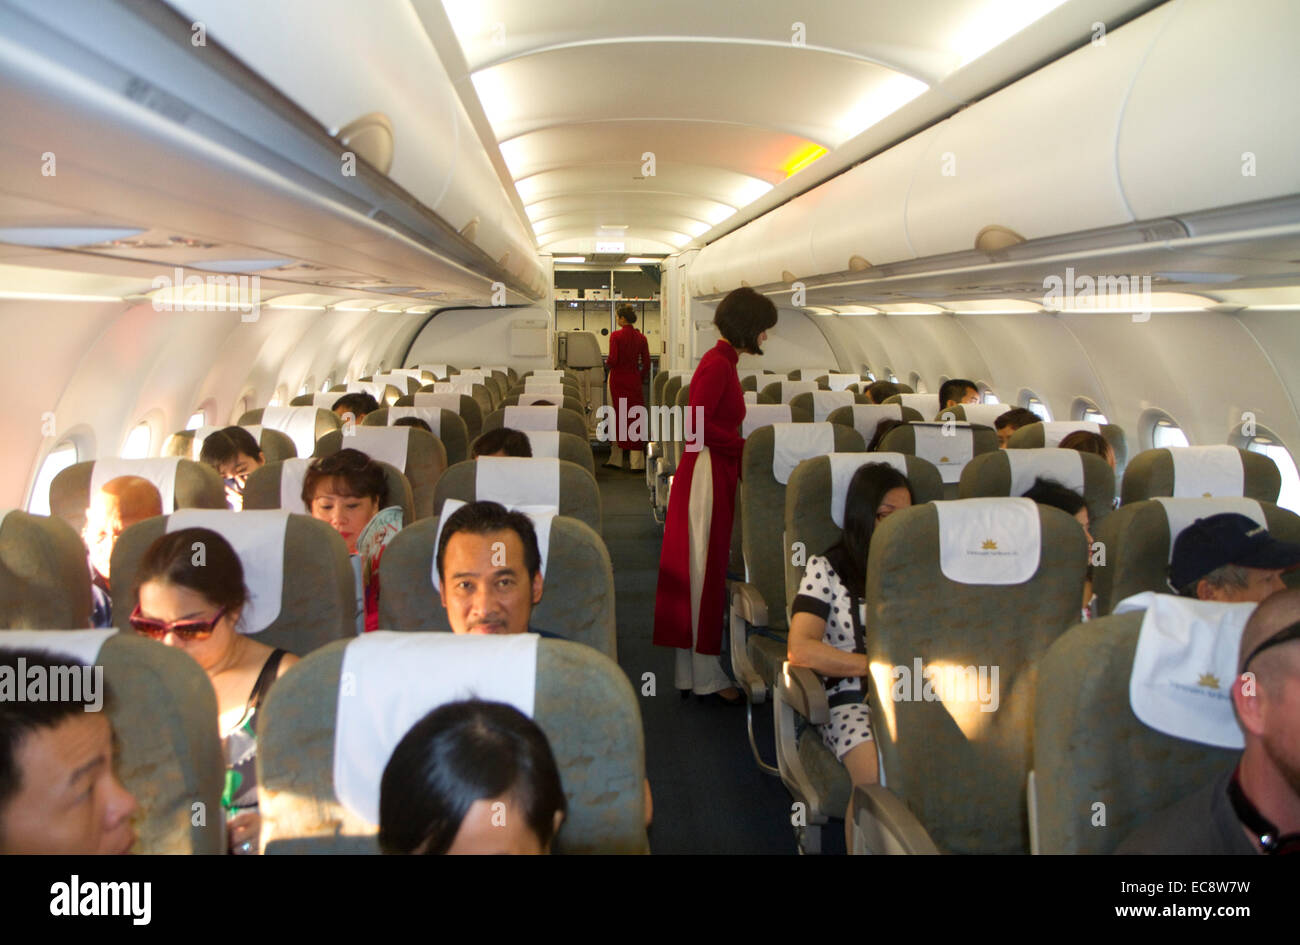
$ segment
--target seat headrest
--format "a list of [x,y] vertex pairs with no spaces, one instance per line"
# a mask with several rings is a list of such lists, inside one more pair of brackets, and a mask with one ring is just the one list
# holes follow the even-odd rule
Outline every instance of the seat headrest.
[[944,483],[958,483],[960,479],[962,470],[974,455],[974,439],[970,424],[949,421],[938,423],[926,423],[912,424],[915,440],[915,455],[928,461],[937,467]]
[[181,457],[161,457],[138,459],[121,459],[112,457],[95,460],[92,468],[89,495],[94,497],[106,483],[121,476],[137,476],[152,482],[158,490],[164,515],[176,509],[175,493],[176,475]]
[[827,458],[830,462],[831,480],[830,515],[835,525],[843,529],[847,491],[854,475],[861,466],[879,463],[889,465],[906,477],[908,472],[905,454],[893,452],[855,453],[830,453]]
[[389,463],[399,469],[406,469],[410,434],[409,429],[404,427],[355,426],[350,433],[346,433],[341,441],[342,448],[351,448],[364,453],[372,459]]
[[1081,453],[1077,450],[1054,448],[1038,449],[1008,449],[1004,451],[1009,465],[1011,478],[1010,496],[1021,496],[1032,487],[1037,478],[1053,480],[1083,496],[1084,490],[1084,467]]
[[[536,505],[507,505],[508,510],[522,512],[532,521],[536,534],[540,560],[539,571],[545,579],[550,542],[551,525],[558,512],[558,506]],[[438,572],[437,550],[440,545],[443,525],[454,512],[468,503],[460,499],[448,498],[444,502],[439,518],[434,540],[434,552],[431,581],[435,590],[441,591],[440,576]]]
[[548,393],[559,395],[563,394],[566,385],[558,379],[554,380],[531,377],[524,380],[524,388],[525,392]]
[[829,423],[811,423],[779,422],[772,424],[774,433],[773,463],[772,472],[776,481],[784,485],[799,462],[812,457],[833,453],[835,449],[834,426]]
[[529,442],[534,458],[559,458],[561,432],[557,431],[535,431],[523,431]]
[[780,403],[789,404],[793,397],[803,393],[810,393],[820,390],[814,380],[790,381],[779,381],[780,391]]
[[[442,408],[437,406],[396,406],[387,408],[386,425],[392,427],[397,420],[410,417],[420,419],[428,424],[432,433],[436,437],[440,437]],[[430,396],[445,396],[443,395],[426,395]]]
[[844,390],[836,391],[828,391],[816,390],[811,393],[813,420],[817,422],[824,422],[832,411],[841,407],[854,405],[855,398],[852,393]]
[[1258,603],[1227,603],[1146,592],[1125,599],[1116,606],[1114,614],[1145,610],[1134,658],[1129,690],[1133,712],[1143,724],[1170,736],[1224,748],[1243,749],[1245,741],[1234,714],[1231,692],[1237,676],[1237,661],[1243,629]]
[[1078,431],[1083,431],[1097,434],[1101,434],[1101,427],[1098,423],[1089,421],[1051,421],[1042,423],[1045,448],[1056,448],[1062,440],[1071,433]]
[[534,713],[538,636],[530,633],[511,635],[465,635],[376,631],[349,642],[343,655],[335,733],[333,770],[335,795],[349,811],[371,825],[379,823],[379,788],[383,772],[397,744],[412,727],[431,710],[449,702],[473,698],[508,703],[531,718]]
[[792,421],[791,407],[787,404],[754,404],[747,406],[741,429],[742,437],[748,438],[757,428],[778,423],[788,423]]
[[520,393],[517,398],[517,406],[531,406],[543,402],[545,406],[561,406],[555,401],[563,401],[565,395],[561,392],[549,393],[533,390]]
[[1267,521],[1262,507],[1258,501],[1241,497],[1201,498],[1179,498],[1157,497],[1152,501],[1158,502],[1165,513],[1169,526],[1169,561],[1171,562],[1175,543],[1181,532],[1198,519],[1225,513],[1235,513],[1245,515],[1262,527],[1267,528]]
[[[283,432],[293,441],[299,457],[311,456],[315,445],[318,407],[306,406],[301,407],[269,406],[263,409],[261,420],[262,426]],[[336,398],[343,395],[339,393]]]
[[504,426],[515,430],[558,430],[558,406],[510,406],[504,408]]
[[1041,525],[1038,508],[1032,500],[1020,498],[974,498],[934,502],[937,511],[941,572],[951,581],[966,584],[1004,585],[1021,584],[1031,579],[1037,571],[1041,554]]
[[475,495],[477,499],[494,501],[506,506],[547,506],[560,507],[560,460],[556,458],[534,457],[481,457],[476,461],[475,480]]
[[967,404],[941,410],[935,419],[943,420],[946,414],[951,412],[956,419],[993,427],[998,417],[1007,412],[1009,408],[1001,404],[984,404]]
[[420,364],[418,370],[426,371],[432,374],[435,378],[444,379],[450,375],[449,365],[445,364]]
[[851,386],[860,383],[861,379],[858,375],[847,373],[830,373],[826,375],[828,387],[831,391],[841,391],[845,390]]
[[743,391],[743,397],[745,405],[754,405],[758,403],[758,393],[754,391]]
[[1180,498],[1240,497],[1244,494],[1244,470],[1239,448],[1228,445],[1210,445],[1169,448],[1174,472],[1173,497]]
[[306,508],[301,497],[305,475],[313,458],[309,456],[285,459],[281,464],[280,497],[279,502],[280,508],[295,511],[302,511]]
[[887,398],[887,403],[897,403],[916,410],[924,417],[934,417],[939,411],[940,406],[937,394],[927,393],[901,393]]
[[256,634],[266,629],[279,617],[282,606],[285,539],[290,512],[286,510],[252,510],[240,512],[212,510],[182,509],[167,517],[166,533],[172,533],[187,528],[206,528],[216,532],[226,539],[239,557],[244,570],[244,582],[249,592],[249,602],[244,608],[239,629],[244,634]]
[[[375,380],[366,381],[354,380],[346,383],[345,388],[347,393],[368,393],[383,405],[389,384]],[[404,384],[399,390],[405,390]]]
[[853,404],[851,408],[853,421],[852,425],[863,437],[866,442],[870,443],[880,422],[887,419],[903,421],[903,407],[899,404],[891,404],[871,405]]
[[449,410],[455,413],[459,413],[461,408],[461,400],[462,394],[458,392],[432,392],[422,391],[411,395],[414,407],[420,407]]
[[93,666],[99,662],[100,651],[107,639],[118,633],[116,628],[102,629],[54,630],[7,630],[0,632],[0,649],[38,649],[47,651],[53,655],[71,657],[88,666]]

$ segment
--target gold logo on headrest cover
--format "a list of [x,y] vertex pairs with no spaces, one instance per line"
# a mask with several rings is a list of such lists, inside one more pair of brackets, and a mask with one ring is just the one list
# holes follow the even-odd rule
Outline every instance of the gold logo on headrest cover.
[[950,462],[950,458],[946,456],[942,456],[938,459],[940,463],[946,463]]
[[1213,496],[1211,492],[1206,492],[1205,494],[1204,492],[1202,497],[1210,498],[1214,497]]
[[1205,673],[1198,678],[1198,685],[1208,688],[1218,690],[1219,688],[1219,681],[1216,676],[1210,673]]
[[991,539],[986,539],[981,546],[983,550],[997,550],[998,546],[996,541]]

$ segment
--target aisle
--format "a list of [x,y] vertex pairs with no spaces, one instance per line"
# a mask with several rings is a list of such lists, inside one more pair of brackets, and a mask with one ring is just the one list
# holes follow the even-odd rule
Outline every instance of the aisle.
[[[703,704],[695,699],[682,700],[673,686],[673,652],[652,645],[654,596],[662,532],[652,517],[643,475],[596,467],[602,499],[604,534],[615,576],[619,662],[639,693],[645,672],[654,673],[657,695],[640,699],[645,733],[647,772],[655,800],[655,821],[649,836],[653,853],[783,854],[796,852],[789,821],[791,798],[779,779],[760,773],[750,754],[745,733],[745,709]],[[760,745],[771,746],[771,704],[756,707]],[[595,455],[598,464],[608,457],[603,450]]]

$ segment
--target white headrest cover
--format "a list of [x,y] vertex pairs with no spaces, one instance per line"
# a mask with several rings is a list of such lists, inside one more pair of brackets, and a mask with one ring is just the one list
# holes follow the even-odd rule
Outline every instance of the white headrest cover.
[[[299,457],[307,457],[313,453],[316,440],[317,407],[311,406],[293,407],[269,406],[263,409],[262,425],[285,433],[294,443]],[[343,396],[339,393],[336,398]]]
[[771,373],[761,369],[738,369],[738,378],[742,381],[749,377],[761,378]]
[[802,381],[814,381],[817,377],[831,374],[830,368],[807,367],[809,368],[799,368],[799,379]]
[[486,374],[483,370],[473,369],[475,370],[462,371],[455,379],[456,382],[465,383],[485,384]]
[[1082,495],[1084,490],[1083,454],[1076,450],[1055,448],[1036,449],[1009,449],[1002,451],[1009,463],[1011,480],[1010,496],[1021,496],[1032,487],[1037,478],[1053,480]]
[[854,395],[847,391],[824,391],[818,390],[811,393],[813,413],[813,418],[815,422],[825,421],[828,415],[835,409],[854,404]]
[[342,431],[341,449],[346,448],[356,449],[366,454],[372,459],[389,463],[401,471],[405,471],[410,437],[408,430],[403,427],[354,425]]
[[389,374],[410,378],[423,383],[423,373],[425,372],[418,368],[394,368]]
[[332,410],[334,404],[340,398],[345,396],[345,392],[332,391],[323,393],[312,393],[312,406],[322,409]]
[[1037,570],[1041,553],[1041,526],[1038,508],[1032,500],[1020,498],[972,498],[934,503],[938,516],[940,567],[945,577],[952,581],[965,584],[998,585],[1020,584],[1031,579]]
[[563,378],[565,375],[565,371],[560,369],[549,369],[545,370],[535,370],[524,380],[526,381],[530,378],[537,378],[541,379],[550,378]]
[[847,373],[829,373],[827,377],[828,388],[832,391],[841,391],[847,389],[849,386],[860,383],[861,379],[858,375]]
[[503,426],[518,430],[558,430],[558,416],[559,406],[546,407],[526,406],[510,406],[504,408]]
[[425,421],[429,426],[432,433],[435,437],[441,437],[440,429],[442,408],[434,406],[408,406],[404,407],[389,407],[387,415],[387,425],[391,427],[398,420],[409,417],[414,417]]
[[566,386],[558,380],[552,381],[548,379],[541,379],[530,377],[525,380],[525,392],[530,393],[545,393],[563,395]]
[[432,373],[435,378],[443,379],[447,378],[449,373],[447,364],[421,364],[418,369]]
[[[966,421],[991,427],[995,427],[995,422],[999,416],[1006,412],[1009,408],[1001,404],[981,404],[962,404],[962,412]],[[939,419],[944,419],[947,413],[952,412],[954,419],[959,419],[953,408],[948,408],[939,414]]]
[[787,381],[780,381],[780,401],[784,404],[790,403],[794,396],[803,393],[811,393],[819,390],[815,382],[810,380],[804,381]]
[[91,501],[107,482],[122,476],[137,476],[152,482],[158,490],[164,515],[175,510],[175,479],[180,457],[161,457],[138,459],[123,459],[108,457],[95,461],[92,470],[89,497]]
[[460,415],[462,394],[458,392],[418,392],[412,395],[414,406],[449,410]]
[[902,421],[902,406],[897,404],[867,405],[854,404],[852,408],[853,426],[863,437],[865,442],[869,444],[874,436],[880,422],[887,419]]
[[1071,433],[1078,431],[1082,431],[1100,434],[1100,425],[1095,422],[1087,421],[1054,421],[1050,422],[1043,422],[1044,442],[1044,447],[1051,448],[1057,447],[1062,439]]
[[1237,676],[1237,660],[1243,629],[1258,603],[1225,603],[1147,592],[1124,599],[1115,607],[1114,614],[1145,610],[1136,648],[1129,689],[1131,707],[1140,722],[1167,735],[1228,749],[1243,749],[1244,739],[1233,712],[1231,692]]
[[754,404],[747,406],[741,429],[742,437],[749,437],[757,428],[778,423],[789,423],[792,418],[791,409],[788,404]]
[[1267,527],[1267,522],[1262,508],[1258,501],[1238,496],[1208,499],[1200,498],[1181,498],[1157,497],[1153,500],[1160,504],[1166,515],[1169,526],[1169,558],[1171,562],[1175,541],[1182,531],[1197,519],[1224,513],[1235,513],[1245,515],[1263,527]]
[[544,401],[548,406],[562,406],[564,396],[563,392],[547,393],[534,390],[521,393],[518,397],[518,406],[530,406]]
[[1214,497],[1238,497],[1244,494],[1244,468],[1239,449],[1229,445],[1173,447],[1168,450],[1172,460],[1174,477],[1173,494],[1177,498]]
[[223,428],[210,425],[203,425],[193,430],[193,435],[191,439],[191,454],[189,458],[194,461],[199,461],[203,444],[207,437]]
[[784,485],[799,462],[812,457],[826,455],[834,452],[834,425],[827,423],[803,423],[782,422],[772,424],[774,432],[773,475],[776,481]]
[[525,434],[529,441],[534,458],[558,458],[561,432],[557,431],[521,431]]
[[921,413],[923,419],[928,420],[934,417],[940,406],[937,394],[927,393],[903,393],[898,395],[900,399],[901,405],[914,409]]
[[16,509],[10,508],[4,508],[0,510],[0,529],[3,529],[3,524],[7,516]]
[[743,391],[743,395],[744,403],[749,405],[758,403],[758,392],[754,391]]
[[960,481],[961,471],[973,456],[973,434],[969,424],[951,421],[939,423],[919,423],[910,425],[914,431],[915,455],[932,463],[937,467],[944,483],[955,483]]
[[407,393],[409,386],[410,377],[404,373],[391,372],[387,373],[373,375],[373,381],[377,384],[381,384],[393,386],[403,395]]
[[[558,506],[530,505],[528,506],[506,506],[512,511],[517,511],[527,515],[534,525],[538,544],[540,562],[539,571],[545,579],[549,548],[549,538],[554,517],[558,514]],[[435,590],[441,591],[441,585],[437,559],[437,550],[440,545],[443,526],[454,512],[468,503],[458,499],[449,498],[444,501],[434,539],[434,556],[431,577],[432,584]]]
[[379,788],[383,772],[400,739],[427,713],[445,703],[473,698],[508,703],[531,718],[534,712],[538,635],[527,633],[512,635],[465,635],[375,631],[348,643],[341,666],[335,730],[333,775],[335,795],[348,810],[371,825],[379,823]]
[[187,528],[207,528],[220,534],[233,547],[243,566],[245,583],[250,595],[249,603],[244,608],[241,632],[253,635],[264,630],[278,618],[282,607],[282,589],[284,578],[284,549],[289,510],[251,510],[237,513],[232,511],[197,509],[180,509],[168,518],[166,532],[171,533]]
[[434,382],[432,393],[447,394],[452,393],[472,396],[473,388],[477,382],[470,380],[461,380],[462,375],[457,375],[455,380]]
[[905,454],[893,452],[855,453],[832,453],[826,458],[830,461],[831,481],[831,505],[830,512],[832,520],[836,526],[843,528],[847,491],[857,470],[863,466],[874,464],[883,464],[891,466],[906,477],[908,473]]
[[0,649],[43,649],[56,656],[70,656],[89,666],[93,666],[98,662],[100,650],[107,639],[119,632],[113,628],[100,629],[58,630],[0,630]]
[[551,458],[495,457],[481,457],[476,461],[475,480],[475,499],[496,501],[508,507],[521,506],[545,506],[560,507],[560,460]]
[[[366,381],[354,380],[346,384],[346,391],[350,393],[367,393],[373,396],[382,406],[387,390],[387,384],[376,380]],[[405,391],[404,384],[399,390]]]
[[310,456],[285,459],[282,463],[279,505],[281,509],[310,514],[310,510],[303,502],[301,496],[305,475],[312,460]]

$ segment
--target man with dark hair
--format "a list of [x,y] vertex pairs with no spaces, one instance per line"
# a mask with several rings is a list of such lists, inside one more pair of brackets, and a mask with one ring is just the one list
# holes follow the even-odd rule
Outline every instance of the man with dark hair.
[[113,734],[107,715],[101,710],[105,693],[81,691],[75,698],[58,686],[46,685],[41,699],[22,698],[34,671],[50,681],[66,676],[70,671],[81,676],[85,664],[38,649],[0,649],[0,854],[128,854],[136,839],[131,820],[137,804],[113,772]]
[[1004,449],[1008,448],[1008,443],[1014,432],[1023,427],[1036,423],[1041,422],[1041,418],[1028,409],[1021,407],[1015,407],[998,416],[995,420],[994,425],[999,441],[999,448]]
[[472,458],[476,459],[483,456],[496,457],[533,457],[530,440],[523,431],[502,427],[485,432],[476,439],[472,451]]
[[1256,608],[1243,630],[1238,657],[1238,673],[1231,690],[1233,708],[1244,737],[1244,749],[1236,767],[1183,801],[1156,815],[1121,844],[1117,853],[1162,854],[1267,854],[1300,853],[1300,590],[1286,590],[1269,597]]
[[978,404],[980,400],[980,395],[976,384],[970,380],[955,378],[945,382],[940,386],[939,397],[941,409],[968,404]]
[[331,409],[345,422],[350,416],[355,423],[359,423],[369,414],[379,409],[379,403],[371,394],[363,392],[355,392],[342,395],[333,405]]
[[739,352],[759,355],[763,354],[760,345],[768,330],[777,324],[778,317],[776,307],[768,298],[748,287],[742,287],[732,291],[719,303],[715,312],[714,321],[723,339]]
[[1187,597],[1228,602],[1259,602],[1286,588],[1280,576],[1285,571],[1300,565],[1300,545],[1276,540],[1270,536],[1268,530],[1247,516],[1235,513],[1224,513],[1196,520],[1181,532],[1175,541],[1169,571],[1169,584],[1177,593]]
[[902,393],[901,388],[895,383],[885,380],[878,380],[868,385],[864,391],[872,404],[883,404],[888,398]]
[[532,607],[541,601],[543,593],[540,552],[535,528],[526,513],[509,510],[497,502],[479,501],[462,506],[444,521],[436,555],[442,603],[455,634],[506,634],[537,632],[543,636],[554,636],[529,627]]
[[227,501],[235,511],[242,510],[242,495],[248,475],[265,464],[265,458],[259,444],[249,431],[239,426],[231,426],[214,432],[203,440],[199,460],[217,470],[226,484]]

